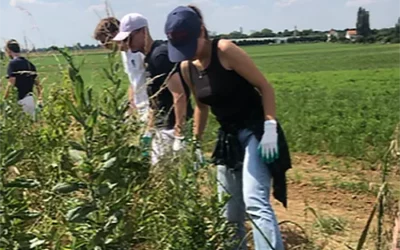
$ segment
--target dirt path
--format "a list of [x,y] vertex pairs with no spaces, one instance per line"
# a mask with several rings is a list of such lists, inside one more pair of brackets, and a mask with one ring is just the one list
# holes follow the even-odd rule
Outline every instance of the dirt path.
[[[321,160],[321,158],[295,154],[293,158],[293,168],[288,173],[288,209],[283,208],[277,201],[271,200],[280,222],[287,221],[293,222],[301,226],[305,232],[303,232],[292,223],[285,223],[281,225],[283,233],[288,239],[289,245],[288,249],[324,249],[335,250],[355,248],[375,203],[380,180],[380,171],[364,170],[363,164],[355,163],[348,166],[334,158]],[[366,243],[363,249],[375,249],[377,219],[373,220]],[[400,190],[399,175],[390,176],[391,190]],[[291,231],[297,229],[296,235],[300,234],[309,239],[310,243],[295,242],[299,237],[293,235]],[[390,231],[393,226],[389,213],[386,216],[385,229]],[[389,239],[384,240],[389,244]]]

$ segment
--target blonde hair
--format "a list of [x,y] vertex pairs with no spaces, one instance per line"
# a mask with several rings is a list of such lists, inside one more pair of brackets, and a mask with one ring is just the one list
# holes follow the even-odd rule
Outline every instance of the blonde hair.
[[100,21],[97,25],[94,32],[94,38],[99,41],[104,42],[106,41],[101,41],[102,37],[103,38],[109,39],[114,37],[113,36],[114,33],[119,31],[119,29],[120,21],[117,19],[113,17],[107,17],[109,18],[104,18],[100,20]]

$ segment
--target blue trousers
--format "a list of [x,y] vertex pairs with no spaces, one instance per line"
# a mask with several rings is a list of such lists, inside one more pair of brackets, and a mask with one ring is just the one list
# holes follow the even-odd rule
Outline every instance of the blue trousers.
[[[270,203],[270,198],[271,176],[268,168],[262,161],[258,153],[258,148],[259,142],[250,130],[244,129],[239,132],[239,140],[245,151],[243,166],[242,170],[234,170],[221,165],[217,166],[218,170],[217,174],[218,184],[218,190],[220,198],[227,193],[231,196],[226,205],[224,213],[228,221],[237,225],[237,229],[235,239],[239,242],[246,237],[245,222],[245,212],[252,221],[254,246],[256,250],[267,250],[271,249],[280,250],[284,250],[282,239],[275,213]],[[247,249],[245,239],[242,244],[234,247],[235,250],[243,250]]]

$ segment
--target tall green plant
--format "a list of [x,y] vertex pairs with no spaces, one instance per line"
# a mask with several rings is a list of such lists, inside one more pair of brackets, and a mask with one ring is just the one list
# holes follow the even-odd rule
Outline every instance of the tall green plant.
[[118,76],[119,66],[115,59],[115,52],[108,55],[110,69],[105,69],[108,79],[114,83],[112,91],[107,91],[102,98],[103,103],[94,101],[91,88],[85,86],[84,80],[80,74],[80,68],[83,64],[77,68],[73,59],[66,50],[54,48],[64,56],[68,63],[69,77],[73,86],[72,99],[64,99],[64,105],[82,130],[82,137],[71,139],[69,143],[69,159],[74,166],[73,171],[69,174],[53,188],[53,192],[64,197],[66,222],[72,235],[71,244],[75,249],[95,248],[100,249],[111,249],[124,246],[127,248],[131,245],[134,238],[132,229],[134,222],[129,212],[132,206],[130,202],[133,196],[133,190],[140,188],[141,180],[145,179],[146,168],[141,161],[139,148],[130,143],[128,134],[135,134],[135,128],[123,122],[123,116],[128,106],[121,93],[121,80]]
[[24,193],[27,189],[35,189],[41,185],[37,180],[25,177],[14,177],[7,173],[14,172],[18,172],[18,168],[23,160],[29,149],[25,148],[20,137],[15,135],[24,131],[21,128],[21,124],[28,126],[32,126],[32,121],[14,102],[8,102],[4,102],[0,109],[0,248],[7,249],[29,249],[42,244],[43,242],[34,236],[35,235],[28,232],[28,226],[31,221],[40,216],[40,212],[32,209],[28,200]]

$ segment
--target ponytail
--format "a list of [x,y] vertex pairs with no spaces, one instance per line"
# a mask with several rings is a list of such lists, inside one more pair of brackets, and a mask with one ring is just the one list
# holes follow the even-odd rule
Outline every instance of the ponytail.
[[186,6],[192,9],[198,16],[202,22],[204,28],[205,34],[205,39],[208,40],[209,40],[209,36],[207,28],[205,26],[203,17],[201,12],[199,8],[195,6],[190,4],[190,5]]

